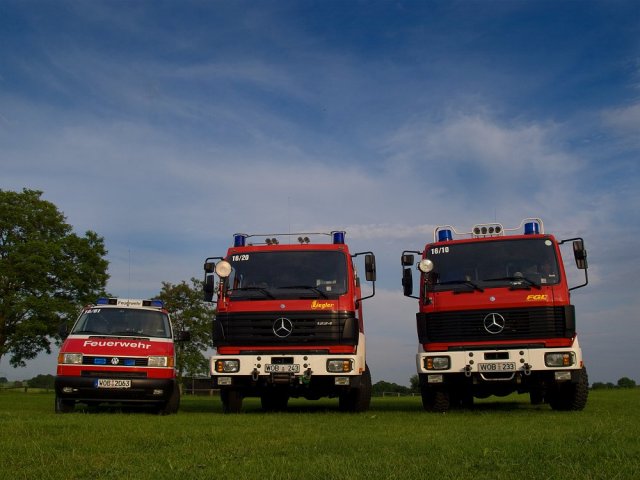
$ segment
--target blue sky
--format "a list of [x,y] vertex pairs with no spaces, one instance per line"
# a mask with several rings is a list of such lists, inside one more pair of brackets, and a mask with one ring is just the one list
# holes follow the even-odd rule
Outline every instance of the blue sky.
[[[352,250],[373,250],[378,260],[377,296],[364,304],[372,378],[406,384],[414,371],[416,302],[401,295],[399,256],[404,249],[421,250],[437,225],[450,224],[463,228],[493,220],[512,227],[528,216],[542,217],[547,231],[561,238],[583,236],[590,254],[590,285],[573,293],[580,337],[591,381],[614,381],[625,375],[639,381],[637,269],[640,265],[640,176],[640,4],[636,1],[243,1],[87,2],[2,0],[0,8],[0,188],[7,190],[38,189],[62,210],[79,234],[91,228],[105,238],[110,264],[109,292],[120,296],[149,297],[158,293],[162,283],[201,278],[204,257],[224,255],[234,233],[346,230]],[[14,380],[56,371],[53,358],[43,357],[16,371],[3,358],[0,374]]]

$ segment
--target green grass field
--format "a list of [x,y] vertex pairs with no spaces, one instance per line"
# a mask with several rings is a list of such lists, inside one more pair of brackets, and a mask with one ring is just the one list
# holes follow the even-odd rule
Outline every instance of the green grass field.
[[53,414],[53,393],[0,392],[0,478],[15,479],[286,479],[552,479],[640,479],[640,389],[626,390],[604,390],[591,392],[587,408],[581,412],[555,412],[547,406],[531,406],[524,395],[480,402],[472,409],[440,414],[423,412],[419,397],[373,398],[370,412],[357,415],[337,412],[337,401],[291,401],[288,412],[263,414],[256,399],[245,400],[245,413],[223,416],[218,397],[183,397],[180,413],[168,417],[142,412],[123,413],[117,410],[85,411],[64,415]]

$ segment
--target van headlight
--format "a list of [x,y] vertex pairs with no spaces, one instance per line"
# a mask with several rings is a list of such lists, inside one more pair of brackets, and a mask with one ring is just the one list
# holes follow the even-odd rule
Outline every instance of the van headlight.
[[59,355],[59,357],[58,362],[62,364],[82,364],[83,360],[83,354],[79,353],[64,353]]
[[163,356],[151,356],[149,357],[148,358],[148,366],[151,367],[169,367],[172,362],[170,361],[169,357]]

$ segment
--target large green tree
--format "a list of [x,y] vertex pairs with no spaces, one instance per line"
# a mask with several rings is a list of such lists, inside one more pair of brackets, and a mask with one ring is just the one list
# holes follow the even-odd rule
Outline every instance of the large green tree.
[[34,358],[42,351],[51,352],[51,342],[56,338],[60,324],[75,317],[81,305],[94,301],[97,295],[103,292],[108,278],[107,271],[108,263],[104,258],[106,252],[103,239],[94,232],[88,231],[82,237],[75,234],[63,215],[53,203],[41,199],[42,191],[25,189],[21,192],[5,191],[0,189],[0,359],[9,354],[12,366],[25,366],[25,361]]
[[208,375],[208,361],[203,352],[210,348],[212,341],[211,333],[214,310],[211,304],[203,301],[203,282],[192,277],[190,285],[183,281],[179,284],[174,285],[168,282],[163,282],[161,292],[158,298],[163,301],[171,316],[174,332],[190,331],[190,341],[176,343],[176,366],[179,379],[185,376]]

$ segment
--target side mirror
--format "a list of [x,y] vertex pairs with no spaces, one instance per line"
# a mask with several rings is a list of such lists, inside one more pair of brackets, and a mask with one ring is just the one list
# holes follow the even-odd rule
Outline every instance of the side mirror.
[[412,254],[403,254],[401,257],[401,263],[403,267],[408,267],[413,266],[414,262],[414,255]]
[[204,295],[204,300],[209,302],[213,301],[215,290],[215,277],[213,274],[205,275],[204,287],[203,285]]
[[69,334],[68,328],[66,322],[64,322],[60,324],[58,330],[58,334],[63,340],[67,338]]
[[376,281],[376,267],[375,256],[372,254],[367,254],[365,257],[365,275],[367,281]]
[[214,276],[215,268],[215,263],[211,262],[206,262],[204,265],[204,269],[205,275],[203,287],[205,301],[212,302],[215,292],[215,274]]
[[584,248],[584,244],[582,238],[577,240],[573,241],[573,246],[574,256],[576,263],[577,268],[584,270],[588,268],[587,255],[586,249]]
[[177,342],[184,342],[189,341],[191,340],[191,336],[190,331],[180,331],[175,334],[174,340]]
[[402,280],[403,292],[405,296],[412,296],[413,290],[413,283],[412,272],[411,268],[404,268],[403,273]]

